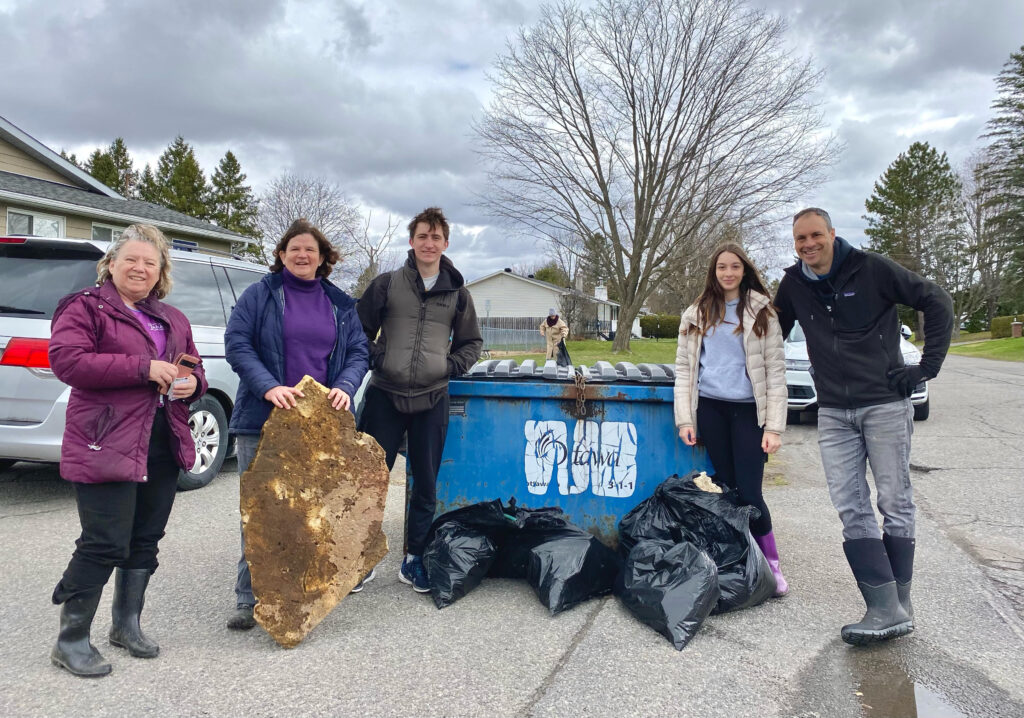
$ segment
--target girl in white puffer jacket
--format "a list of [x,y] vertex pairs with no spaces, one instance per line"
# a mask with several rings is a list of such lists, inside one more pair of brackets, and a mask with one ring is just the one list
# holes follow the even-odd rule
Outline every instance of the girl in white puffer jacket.
[[703,294],[681,316],[676,362],[674,397],[675,422],[681,439],[692,447],[700,437],[712,463],[716,482],[737,491],[740,502],[757,508],[761,516],[751,520],[751,532],[768,560],[776,580],[776,596],[785,595],[789,590],[780,568],[770,514],[762,496],[763,469],[766,455],[777,452],[786,423],[787,395],[783,341],[779,322],[761,277],[740,246],[728,242],[713,253]]

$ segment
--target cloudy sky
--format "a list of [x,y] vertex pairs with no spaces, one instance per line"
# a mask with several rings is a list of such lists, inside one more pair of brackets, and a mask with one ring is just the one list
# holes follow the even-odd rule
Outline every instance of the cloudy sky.
[[[455,224],[449,253],[469,278],[542,259],[543,246],[491,221],[473,199],[485,176],[473,146],[471,124],[489,100],[488,68],[517,28],[536,21],[541,3],[530,0],[249,0],[242,2],[191,0],[0,0],[1,115],[47,145],[83,156],[121,135],[138,163],[153,162],[177,133],[193,144],[208,174],[228,148],[235,152],[257,193],[282,171],[321,175],[339,183],[380,221],[390,214],[404,221],[427,205],[441,205]],[[1024,0],[754,0],[753,5],[787,17],[792,48],[812,56],[826,73],[821,95],[829,127],[845,147],[825,184],[804,202],[829,208],[839,233],[859,244],[863,240],[864,202],[883,169],[914,141],[926,141],[947,152],[956,167],[977,147],[995,95],[994,76],[1024,41]],[[788,223],[781,221],[778,235],[788,236]]]

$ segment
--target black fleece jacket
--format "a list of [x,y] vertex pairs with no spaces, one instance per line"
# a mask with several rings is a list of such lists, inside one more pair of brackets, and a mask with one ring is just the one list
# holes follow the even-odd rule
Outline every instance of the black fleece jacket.
[[952,303],[948,294],[934,283],[879,255],[854,248],[838,236],[835,247],[836,260],[829,274],[815,281],[804,274],[801,260],[786,269],[775,299],[783,335],[787,336],[798,319],[807,338],[808,355],[814,370],[814,381],[820,406],[830,408],[855,408],[897,401],[904,396],[888,386],[887,371],[904,365],[900,344],[897,304],[904,304],[924,313],[926,340],[920,365],[926,379],[937,376],[948,349],[952,328]]

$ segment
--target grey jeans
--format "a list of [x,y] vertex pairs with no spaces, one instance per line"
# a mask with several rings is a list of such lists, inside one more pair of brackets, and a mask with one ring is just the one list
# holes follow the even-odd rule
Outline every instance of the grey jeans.
[[842,521],[844,539],[881,538],[871,501],[871,490],[866,478],[866,461],[870,465],[877,493],[877,506],[883,517],[883,531],[893,537],[913,538],[915,534],[915,513],[909,469],[913,408],[909,398],[890,403],[853,409],[820,408],[818,414],[819,446],[831,499]]
[[[244,533],[240,531],[241,541],[241,557],[237,566],[237,576],[235,588],[236,598],[236,605],[244,605],[253,606],[257,603],[253,593],[250,570],[245,555],[245,548]],[[248,468],[255,454],[259,441],[259,435],[236,435],[235,439],[238,467],[238,472],[240,477]]]

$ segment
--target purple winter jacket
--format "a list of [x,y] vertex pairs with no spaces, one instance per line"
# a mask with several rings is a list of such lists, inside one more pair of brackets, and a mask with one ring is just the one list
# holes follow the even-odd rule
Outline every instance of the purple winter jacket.
[[[60,465],[61,477],[72,482],[93,483],[146,480],[149,439],[159,402],[158,386],[149,380],[149,362],[157,357],[155,343],[124,303],[109,280],[101,286],[84,289],[64,297],[57,306],[51,325],[49,360],[56,377],[72,387],[67,410]],[[188,425],[189,406],[208,389],[202,365],[193,371],[197,379],[197,391],[185,401],[165,399],[172,436],[171,448],[179,466],[189,470],[195,462],[195,449]],[[178,310],[151,296],[135,304],[136,308],[164,321],[167,326],[167,358],[171,361],[181,352],[198,356],[187,318]]]

